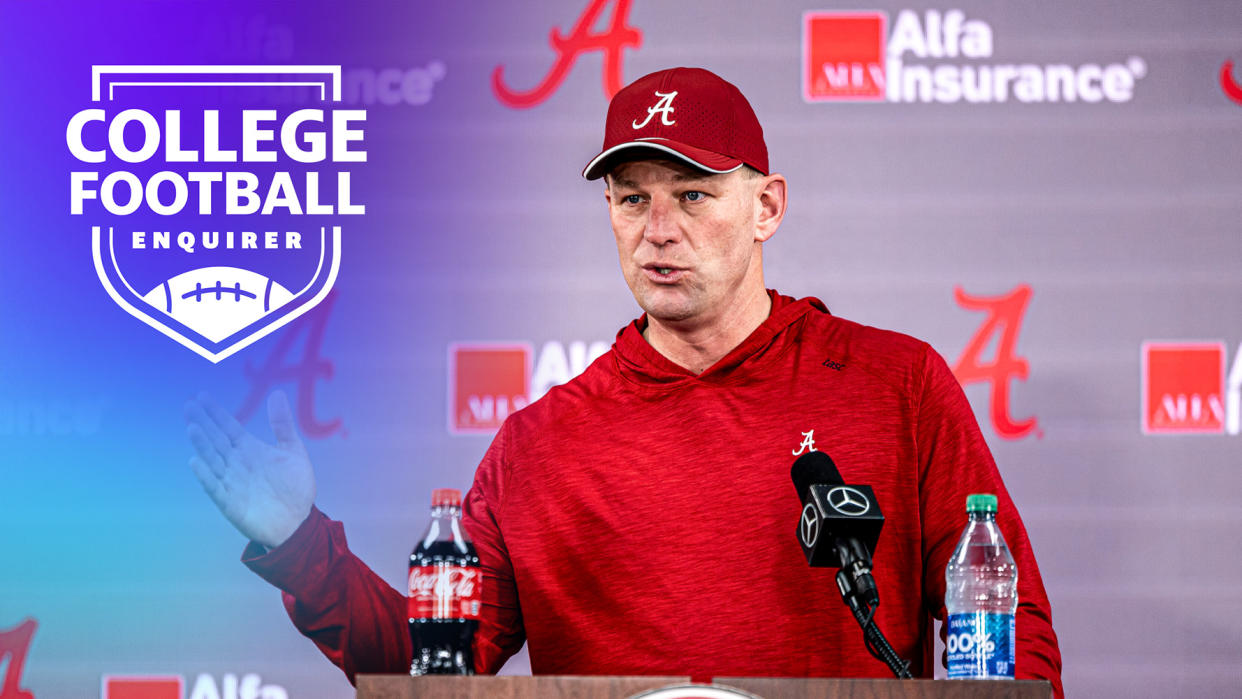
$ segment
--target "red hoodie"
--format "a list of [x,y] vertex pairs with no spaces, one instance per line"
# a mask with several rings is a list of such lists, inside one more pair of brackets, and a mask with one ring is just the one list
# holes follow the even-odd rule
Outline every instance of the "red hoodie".
[[[772,314],[739,346],[699,376],[673,364],[642,339],[645,317],[622,329],[614,346],[578,377],[508,418],[481,463],[464,504],[464,521],[484,568],[483,613],[474,648],[477,671],[494,673],[526,640],[534,674],[688,675],[702,681],[717,676],[892,677],[886,666],[865,652],[860,630],[840,598],[831,570],[808,568],[794,533],[800,507],[788,473],[797,453],[814,448],[831,455],[846,482],[871,485],[886,519],[872,567],[881,598],[876,622],[916,677],[933,675],[932,617],[944,619],[944,568],[966,523],[964,504],[968,493],[997,493],[1000,525],[1019,569],[1016,675],[1050,680],[1061,697],[1060,658],[1046,595],[1028,539],[959,385],[941,357],[922,341],[833,317],[816,298],[796,300],[772,292]],[[249,547],[242,560],[282,590],[293,622],[353,679],[355,672],[407,672],[411,654],[402,596],[347,551],[342,527],[315,510],[289,541],[267,554]]]

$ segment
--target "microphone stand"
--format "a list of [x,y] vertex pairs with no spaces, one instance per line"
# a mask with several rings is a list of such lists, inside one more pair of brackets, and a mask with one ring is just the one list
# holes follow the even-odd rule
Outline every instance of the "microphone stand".
[[837,585],[845,602],[850,609],[863,631],[865,646],[870,654],[887,665],[898,679],[913,679],[909,669],[909,662],[899,657],[874,622],[874,614],[879,605],[878,590],[871,572],[871,557],[865,546],[855,539],[838,540],[834,543],[842,565],[836,576]]

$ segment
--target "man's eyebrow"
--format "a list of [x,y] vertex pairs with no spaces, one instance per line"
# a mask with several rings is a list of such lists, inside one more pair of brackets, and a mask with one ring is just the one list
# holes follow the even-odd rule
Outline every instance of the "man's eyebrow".
[[704,182],[709,181],[715,177],[715,175],[710,173],[689,172],[687,173],[680,173],[673,176],[673,180],[680,183],[689,182]]
[[[672,175],[672,180],[677,183],[698,182],[708,182],[712,180],[717,176],[713,173],[706,173],[689,171],[677,173]],[[613,186],[632,189],[641,189],[640,185],[636,182],[623,177],[619,177],[611,174],[610,179]]]

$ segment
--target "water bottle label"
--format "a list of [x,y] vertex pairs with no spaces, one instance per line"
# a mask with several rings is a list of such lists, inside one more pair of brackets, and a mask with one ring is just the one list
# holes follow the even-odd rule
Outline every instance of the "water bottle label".
[[946,635],[948,678],[985,678],[992,677],[1013,678],[1015,658],[1015,619],[1011,614],[977,612],[949,615]]
[[409,576],[408,601],[408,613],[410,619],[453,619],[457,618],[478,619],[481,602],[481,570],[473,567],[455,566],[411,566]]

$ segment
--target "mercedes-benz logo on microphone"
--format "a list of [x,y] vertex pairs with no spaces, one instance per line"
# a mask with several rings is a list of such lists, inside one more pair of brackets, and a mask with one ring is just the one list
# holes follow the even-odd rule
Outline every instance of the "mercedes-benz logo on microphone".
[[807,503],[802,512],[800,525],[799,529],[800,537],[804,546],[808,548],[812,548],[816,542],[819,534],[820,526],[820,519],[819,514],[813,503]]
[[828,503],[840,514],[848,516],[861,516],[871,509],[869,500],[863,493],[856,489],[848,486],[837,486],[827,493]]

